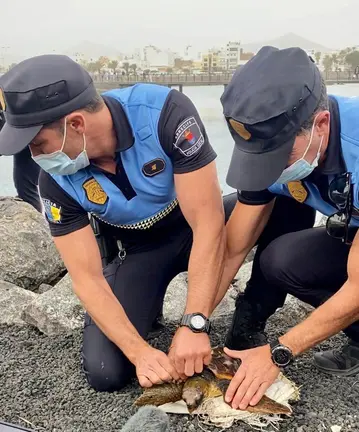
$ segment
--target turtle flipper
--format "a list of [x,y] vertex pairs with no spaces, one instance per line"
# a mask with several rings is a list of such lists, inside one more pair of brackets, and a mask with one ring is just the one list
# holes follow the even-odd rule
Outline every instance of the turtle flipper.
[[257,405],[253,406],[248,406],[246,410],[246,411],[254,413],[278,414],[290,415],[292,411],[291,410],[291,409],[284,405],[277,402],[265,395],[264,395],[258,403]]
[[[290,415],[291,411],[288,407],[284,405],[279,403],[265,395],[264,395],[258,403],[257,405],[253,406],[249,406],[244,410],[252,413],[273,414],[283,414]],[[218,379],[216,382],[217,388],[218,386],[224,397],[231,381],[224,379]]]
[[182,399],[183,383],[176,384],[170,383],[163,383],[165,384],[155,385],[144,390],[141,396],[140,396],[135,400],[134,405],[138,406],[151,405],[155,406],[159,406],[163,404],[172,402],[176,402]]

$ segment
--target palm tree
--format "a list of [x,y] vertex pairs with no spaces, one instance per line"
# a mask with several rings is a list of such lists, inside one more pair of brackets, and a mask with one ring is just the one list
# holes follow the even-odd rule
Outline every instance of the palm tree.
[[125,71],[127,76],[129,75],[129,68],[130,66],[128,62],[124,62],[122,65],[122,66]]
[[108,63],[108,67],[112,70],[115,75],[116,71],[116,70],[118,66],[119,62],[117,60],[113,60]]
[[315,59],[317,64],[319,64],[321,57],[321,52],[317,51],[319,52],[315,52]]
[[136,73],[137,65],[134,63],[130,65],[129,68],[132,69],[134,75],[136,75]]

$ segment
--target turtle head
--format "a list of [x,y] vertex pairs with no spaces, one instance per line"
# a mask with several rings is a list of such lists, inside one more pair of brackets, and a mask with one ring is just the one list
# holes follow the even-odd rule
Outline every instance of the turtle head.
[[202,401],[204,397],[204,394],[201,388],[196,386],[192,386],[194,387],[187,387],[183,392],[182,397],[186,404],[189,412],[190,414],[198,408]]

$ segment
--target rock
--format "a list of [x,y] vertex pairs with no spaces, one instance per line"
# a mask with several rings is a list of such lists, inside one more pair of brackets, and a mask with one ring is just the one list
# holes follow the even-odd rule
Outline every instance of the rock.
[[244,259],[244,263],[252,262],[254,258],[255,253],[257,249],[257,246],[255,246],[248,254],[245,260]]
[[33,291],[42,283],[47,282],[51,282],[64,272],[65,267],[51,237],[47,222],[42,214],[36,211],[30,204],[26,203],[19,199],[10,197],[0,197],[0,238],[5,240],[0,243],[0,279]]
[[21,316],[23,311],[28,305],[31,302],[38,296],[32,292],[16,286],[16,285],[4,281],[0,281],[0,324],[25,326],[27,324],[22,320]]
[[236,281],[235,285],[236,291],[233,291],[233,294],[236,296],[238,292],[244,292],[246,285],[247,281],[250,279],[252,270],[253,262],[251,261],[252,262],[245,263],[242,265],[235,277]]
[[[164,301],[163,314],[165,319],[169,321],[179,321],[183,314],[185,308],[187,297],[187,272],[183,272],[174,278],[170,283],[167,290]],[[244,263],[236,276],[237,281],[236,284],[231,286],[222,300],[213,313],[212,317],[215,318],[222,317],[234,311],[235,299],[237,297],[238,291],[244,291],[247,281],[250,277],[252,268],[252,262]]]
[[317,227],[321,226],[325,226],[327,221],[328,217],[318,212],[316,214],[316,218],[314,226]]
[[169,285],[167,289],[164,301],[163,310],[163,315],[165,320],[172,321],[179,321],[183,314],[185,308],[187,297],[187,288],[186,273],[181,273],[172,280]]
[[227,316],[233,312],[235,308],[235,299],[237,295],[238,291],[232,284],[222,300],[214,311],[213,310],[212,318],[219,318]]
[[38,294],[42,294],[53,289],[53,286],[48,284],[41,284],[37,291],[36,291]]
[[23,310],[22,319],[29,324],[37,327],[42,332],[49,336],[60,335],[66,335],[70,334],[76,329],[83,328],[84,310],[81,303],[78,298],[74,293],[72,289],[72,282],[68,273],[63,279],[50,290],[40,295]]
[[292,321],[295,320],[299,322],[306,318],[314,309],[311,305],[305,303],[300,300],[289,294],[288,293],[283,309],[284,309],[287,316],[291,316]]

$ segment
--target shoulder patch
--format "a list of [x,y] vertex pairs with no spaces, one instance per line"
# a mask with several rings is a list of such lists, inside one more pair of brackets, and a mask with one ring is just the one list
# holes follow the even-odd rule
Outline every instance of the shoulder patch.
[[204,137],[198,124],[195,118],[192,116],[183,121],[177,128],[175,133],[175,137],[174,146],[184,155],[188,157],[193,155],[201,148],[204,143]]
[[164,160],[160,158],[156,158],[156,159],[150,161],[144,164],[142,168],[142,172],[143,172],[145,176],[151,177],[156,175],[160,173],[165,170],[166,165]]
[[301,203],[303,203],[306,199],[308,195],[308,192],[304,184],[300,181],[292,181],[287,184],[288,189],[291,196],[296,200]]
[[62,222],[61,207],[59,206],[55,203],[48,199],[42,199],[46,216],[49,222],[56,223],[58,224]]
[[107,194],[105,192],[95,178],[90,178],[90,179],[83,183],[82,187],[84,188],[88,200],[96,204],[102,205],[105,204],[108,198]]

